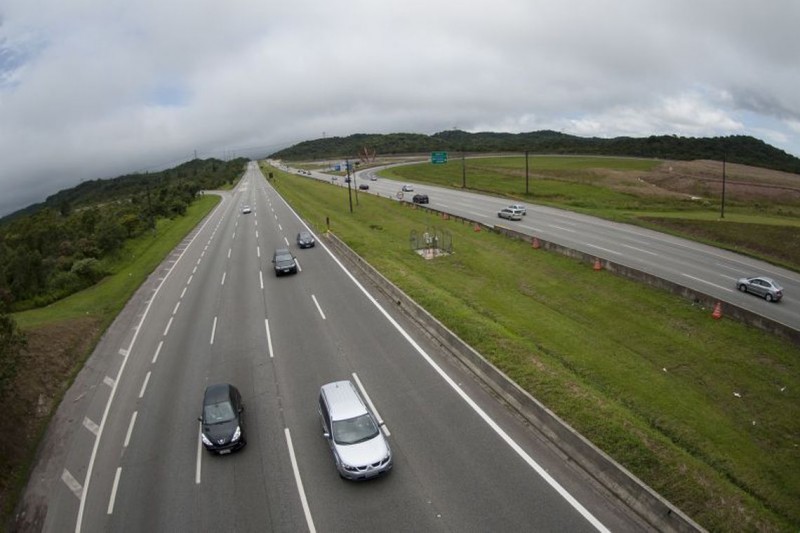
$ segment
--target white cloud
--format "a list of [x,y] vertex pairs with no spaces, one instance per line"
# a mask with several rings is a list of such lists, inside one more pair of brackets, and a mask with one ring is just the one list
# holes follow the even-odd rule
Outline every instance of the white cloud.
[[795,65],[800,36],[794,27],[800,18],[800,4],[793,0],[735,1],[571,0],[556,3],[542,0],[320,1],[235,0],[223,3],[206,0],[74,0],[5,0],[0,25],[0,216],[84,179],[104,177],[180,162],[194,155],[210,156],[262,146],[264,153],[301,140],[363,132],[434,132],[456,127],[471,131],[527,131],[546,129],[596,136],[671,134],[696,136],[737,134],[754,135],[800,156],[800,72]]

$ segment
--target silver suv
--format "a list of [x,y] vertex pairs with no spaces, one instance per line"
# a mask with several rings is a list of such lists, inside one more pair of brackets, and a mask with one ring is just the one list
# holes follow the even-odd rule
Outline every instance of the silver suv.
[[393,466],[392,454],[388,443],[377,421],[362,399],[352,382],[345,380],[324,384],[320,390],[318,411],[323,431],[323,435],[328,441],[340,476],[347,479],[358,480],[371,478],[389,472]]

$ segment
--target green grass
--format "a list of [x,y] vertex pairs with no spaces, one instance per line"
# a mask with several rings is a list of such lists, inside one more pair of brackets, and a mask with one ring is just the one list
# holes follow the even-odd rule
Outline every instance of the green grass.
[[65,298],[46,307],[17,313],[13,316],[19,326],[24,330],[50,323],[88,315],[103,317],[105,326],[111,322],[147,277],[175,247],[191,229],[219,203],[220,197],[213,195],[203,195],[188,208],[185,216],[172,219],[161,219],[157,222],[156,233],[143,235],[126,243],[122,251],[110,260],[104,260],[102,267],[111,274],[94,286]]
[[[439,219],[428,212],[362,193],[354,213],[349,213],[346,190],[272,170],[277,178],[272,184],[319,231],[329,216],[332,231],[457,334],[565,420],[710,530],[796,530],[800,520],[800,457],[795,446],[800,438],[800,364],[796,346],[730,320],[713,321],[710,311],[672,295],[636,284],[555,254],[534,250],[527,244],[485,231],[476,234],[469,225]],[[436,226],[452,235],[455,254],[427,262],[409,249],[409,233]]]
[[[657,168],[662,162],[657,160],[605,157],[537,156],[529,158],[529,178],[526,186],[524,157],[494,157],[465,159],[466,179],[462,177],[462,161],[452,160],[446,165],[419,164],[394,167],[384,170],[381,174],[394,179],[424,182],[460,189],[464,184],[469,189],[543,205],[558,207],[612,220],[650,227],[750,255],[800,272],[800,243],[797,238],[800,208],[796,203],[781,204],[779,198],[756,200],[748,203],[730,200],[726,202],[725,219],[720,219],[720,203],[713,200],[693,200],[687,195],[654,194],[651,186],[638,178],[642,175]],[[775,226],[783,229],[764,231],[764,226]]]

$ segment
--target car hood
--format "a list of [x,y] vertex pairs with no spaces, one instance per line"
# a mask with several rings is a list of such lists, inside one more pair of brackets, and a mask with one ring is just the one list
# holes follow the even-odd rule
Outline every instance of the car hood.
[[385,458],[389,452],[389,447],[381,432],[376,437],[364,442],[348,445],[337,444],[336,449],[342,463],[352,466],[363,466],[379,462]]
[[234,420],[215,424],[203,424],[203,434],[215,445],[223,445],[229,443],[239,423],[237,419],[232,419]]

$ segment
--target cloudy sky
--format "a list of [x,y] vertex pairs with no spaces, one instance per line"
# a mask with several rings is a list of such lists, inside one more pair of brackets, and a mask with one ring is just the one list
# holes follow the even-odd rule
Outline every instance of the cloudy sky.
[[415,132],[429,134],[449,129],[516,132],[550,129],[583,136],[674,134],[684,136],[751,135],[800,157],[800,0],[787,0],[207,0],[0,0],[0,217],[81,181],[173,166],[190,158],[264,155],[303,140],[360,133]]

